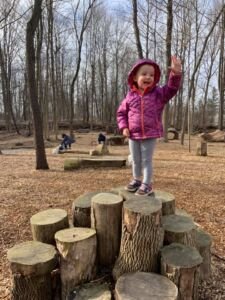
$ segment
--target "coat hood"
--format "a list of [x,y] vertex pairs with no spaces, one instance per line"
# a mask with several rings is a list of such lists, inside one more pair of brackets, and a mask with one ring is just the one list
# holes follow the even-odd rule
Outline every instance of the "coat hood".
[[140,66],[147,64],[152,65],[154,67],[155,71],[155,77],[154,86],[159,82],[161,74],[160,68],[159,68],[158,64],[153,61],[149,59],[139,59],[133,66],[128,75],[128,84],[130,88],[132,88],[134,84],[133,78]]

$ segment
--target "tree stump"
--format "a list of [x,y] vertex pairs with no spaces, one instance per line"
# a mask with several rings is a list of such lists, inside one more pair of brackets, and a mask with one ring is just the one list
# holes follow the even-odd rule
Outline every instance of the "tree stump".
[[107,145],[105,144],[98,144],[95,148],[95,149],[90,150],[89,154],[92,156],[97,155],[107,155],[109,154],[109,150]]
[[162,204],[162,215],[168,215],[175,214],[175,199],[174,195],[170,194],[170,193],[158,190],[155,190],[153,194],[149,196],[154,197],[160,200],[161,200]]
[[178,288],[178,300],[198,300],[199,271],[199,267],[202,262],[202,258],[199,253],[195,248],[176,243],[171,244],[171,245],[163,247],[161,251],[161,274],[169,278],[173,282],[175,283]]
[[163,227],[165,231],[164,240],[164,245],[167,245],[173,243],[179,243],[190,246],[194,246],[195,248],[196,242],[196,226],[192,219],[188,217],[179,215],[169,215],[163,217],[162,220]]
[[158,269],[158,258],[159,250],[163,243],[163,229],[161,223],[161,212],[162,204],[157,198],[134,196],[134,200],[125,201],[123,207],[122,233],[120,251],[119,256],[113,270],[113,277],[117,279],[121,275],[124,273],[137,271],[156,272]]
[[31,227],[33,239],[41,242],[55,245],[55,241],[54,236],[56,232],[62,229],[69,227],[69,225],[68,216],[66,211],[62,209],[49,209],[40,212],[34,215],[30,218]]
[[51,245],[50,245],[35,241],[29,241],[14,246],[14,247],[8,250],[7,255],[8,260],[9,260],[13,278],[12,291],[12,295],[11,299],[14,300],[22,299],[25,300],[44,300],[51,300],[52,296],[51,273],[56,266],[58,262],[55,248]]
[[183,209],[181,209],[175,208],[175,215],[185,216],[191,218],[193,220],[194,220],[193,216],[188,213]]
[[88,228],[80,228],[70,228],[58,231],[55,235],[56,245],[60,255],[60,268],[61,280],[62,300],[66,300],[73,291],[76,286],[84,282],[91,280],[95,276],[96,268],[96,247],[97,249],[96,230]]
[[94,195],[101,193],[99,192],[89,192],[82,195],[75,199],[72,205],[72,215],[73,225],[76,227],[86,227],[90,228],[91,226],[91,200]]
[[128,273],[121,276],[118,280],[115,287],[115,299],[118,300],[177,300],[178,290],[174,283],[164,276],[157,274],[141,272],[137,272],[135,273]]
[[118,255],[120,245],[121,231],[122,208],[123,200],[120,196],[110,193],[100,193],[92,198],[91,217],[91,226],[96,229],[97,239],[97,249],[98,261],[100,265],[110,267],[114,264],[115,260]]
[[207,156],[207,142],[202,140],[200,140],[197,144],[196,155],[199,156]]
[[198,250],[203,259],[203,262],[200,267],[200,279],[205,280],[206,280],[210,277],[211,273],[211,251],[212,239],[210,235],[200,228],[197,228],[196,231],[196,247]]

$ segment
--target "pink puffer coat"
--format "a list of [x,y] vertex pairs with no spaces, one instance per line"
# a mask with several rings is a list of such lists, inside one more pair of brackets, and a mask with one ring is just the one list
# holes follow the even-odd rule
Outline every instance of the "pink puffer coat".
[[[157,85],[160,79],[160,70],[158,65],[154,62],[150,60],[146,59],[142,59],[137,62],[133,67],[128,76],[128,83],[131,89],[125,98],[121,103],[117,111],[117,121],[119,129],[121,130],[125,128],[128,128],[130,132],[130,139],[138,139],[157,138],[163,136],[162,115],[163,109],[165,105],[177,92],[179,88],[181,79],[181,74],[175,76],[171,71],[167,84],[159,88]],[[152,65],[155,69],[155,81],[153,87],[148,91],[142,95],[133,89],[134,83],[133,78],[136,73],[138,68],[144,64],[148,64]]]

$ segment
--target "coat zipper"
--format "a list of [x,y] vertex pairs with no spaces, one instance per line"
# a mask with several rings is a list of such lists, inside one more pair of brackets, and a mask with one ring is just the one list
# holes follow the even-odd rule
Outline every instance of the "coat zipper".
[[143,96],[141,96],[141,121],[142,133],[143,139],[145,137],[144,122],[144,103]]

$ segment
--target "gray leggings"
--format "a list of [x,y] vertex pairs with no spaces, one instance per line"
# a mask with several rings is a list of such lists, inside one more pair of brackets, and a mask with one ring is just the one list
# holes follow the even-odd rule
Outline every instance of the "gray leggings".
[[132,166],[133,176],[136,180],[137,179],[141,177],[143,170],[143,178],[142,182],[146,184],[150,184],[151,182],[153,171],[152,164],[152,160],[155,147],[156,143],[156,138],[151,138],[153,139],[135,140],[129,139],[129,147],[132,159]]

